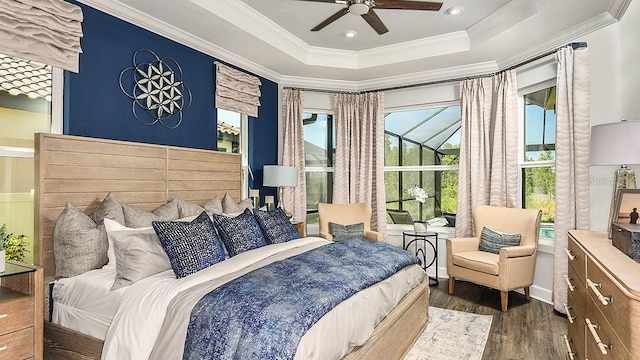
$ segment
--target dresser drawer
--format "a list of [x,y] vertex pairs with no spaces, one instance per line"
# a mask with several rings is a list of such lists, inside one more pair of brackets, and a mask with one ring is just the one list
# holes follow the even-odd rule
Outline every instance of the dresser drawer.
[[31,327],[0,336],[0,360],[19,360],[33,357],[34,329]]
[[569,293],[568,300],[568,305],[569,307],[567,315],[571,315],[573,321],[568,321],[567,329],[570,342],[571,349],[574,354],[574,360],[582,360],[586,359],[585,354],[585,334],[586,326],[583,313],[585,308],[578,308],[576,305],[576,298],[573,293]]
[[637,330],[634,330],[631,323],[631,305],[634,301],[623,294],[622,292],[613,282],[590,257],[587,263],[587,278],[597,285],[596,288],[604,298],[609,299],[606,306],[598,299],[595,291],[587,284],[587,292],[600,313],[604,316],[611,325],[615,326],[616,332],[625,345],[630,344],[634,334],[637,334]]
[[[615,333],[620,330],[616,326],[616,330],[610,325],[599,310],[597,306],[592,299],[588,299],[585,319],[586,327],[586,357],[590,360],[638,360],[632,359],[627,350],[623,345],[621,341]],[[598,327],[595,331],[601,342],[611,346],[606,349],[607,354],[602,354],[601,350],[598,346],[597,340],[593,335],[588,326],[589,321]]]
[[586,258],[585,253],[581,246],[577,244],[575,240],[569,235],[568,248],[567,246],[568,255],[567,253],[568,259],[569,267],[574,269],[578,277],[583,284],[587,283],[586,282]]
[[0,301],[0,335],[15,331],[26,327],[33,326],[34,318],[34,299],[30,296],[25,296],[25,297],[12,300],[13,301],[4,302]]

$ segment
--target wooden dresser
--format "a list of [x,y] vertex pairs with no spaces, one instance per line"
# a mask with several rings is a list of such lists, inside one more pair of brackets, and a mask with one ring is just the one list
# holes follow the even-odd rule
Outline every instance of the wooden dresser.
[[613,246],[606,232],[595,232],[583,230],[571,230],[569,234],[568,248],[566,250],[569,261],[568,273],[566,279],[569,290],[566,307],[569,323],[565,342],[568,348],[569,359],[590,360],[606,359],[617,360],[633,360],[640,359],[640,264],[629,257]]
[[0,360],[15,360],[34,359],[39,360],[43,359],[43,269],[38,266],[17,263],[7,262],[5,270],[0,276]]

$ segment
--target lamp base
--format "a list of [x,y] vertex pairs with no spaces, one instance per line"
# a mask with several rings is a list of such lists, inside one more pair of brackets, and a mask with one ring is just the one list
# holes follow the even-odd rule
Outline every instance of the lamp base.
[[282,209],[289,220],[290,219],[291,219],[293,215],[293,214],[285,209],[283,202],[283,187],[279,187],[278,192],[278,207]]

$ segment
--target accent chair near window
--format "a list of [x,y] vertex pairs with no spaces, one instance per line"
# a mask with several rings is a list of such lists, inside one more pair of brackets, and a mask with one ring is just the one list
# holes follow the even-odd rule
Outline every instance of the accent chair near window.
[[335,204],[318,203],[319,228],[320,236],[328,240],[334,240],[329,229],[329,222],[344,225],[348,225],[362,223],[364,224],[364,238],[380,241],[384,241],[384,235],[370,229],[372,212],[370,203],[361,203]]

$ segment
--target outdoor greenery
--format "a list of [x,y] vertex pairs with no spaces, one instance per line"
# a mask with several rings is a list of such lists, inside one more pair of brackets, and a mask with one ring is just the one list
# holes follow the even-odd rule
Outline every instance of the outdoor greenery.
[[[525,182],[525,208],[542,209],[542,222],[554,223],[555,219],[555,191],[556,187],[555,178],[555,167],[546,166],[544,167],[534,167],[524,169],[523,177]],[[537,161],[554,160],[551,151],[547,150],[538,157]],[[528,158],[527,161],[533,161],[534,159]]]
[[27,248],[29,244],[26,240],[28,237],[25,235],[16,235],[12,232],[7,232],[5,223],[0,226],[0,251],[5,249],[6,253],[5,258],[7,260],[24,261],[26,252],[28,252]]

